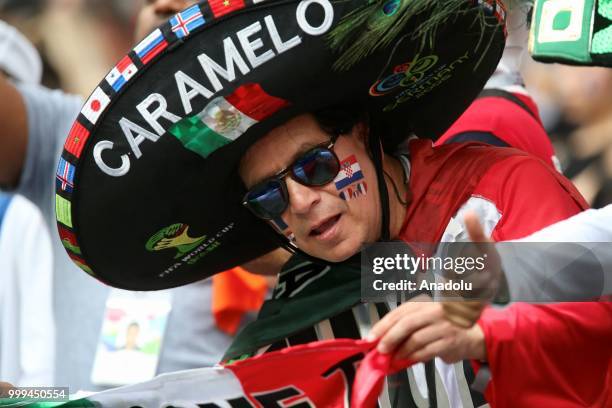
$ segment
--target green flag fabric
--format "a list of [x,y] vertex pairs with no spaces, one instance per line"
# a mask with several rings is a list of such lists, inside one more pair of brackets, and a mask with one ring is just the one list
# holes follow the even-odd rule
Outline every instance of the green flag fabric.
[[530,53],[535,60],[543,62],[555,62],[573,65],[600,66],[612,66],[612,0],[537,0],[535,4],[529,44]]
[[245,327],[237,336],[222,360],[227,361],[236,360],[251,356],[260,348],[296,333],[321,321],[337,315],[360,303],[361,295],[361,274],[359,261],[327,266],[312,263],[294,255],[279,276],[279,281],[271,299],[265,302],[258,316],[257,320]]

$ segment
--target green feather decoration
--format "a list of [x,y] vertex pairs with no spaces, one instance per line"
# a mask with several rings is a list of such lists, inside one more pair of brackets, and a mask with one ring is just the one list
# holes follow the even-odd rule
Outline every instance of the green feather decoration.
[[[327,38],[330,48],[341,53],[333,68],[340,71],[346,70],[379,48],[387,46],[393,41],[412,18],[426,12],[430,17],[417,26],[412,33],[411,40],[420,41],[420,49],[434,43],[437,28],[444,25],[459,14],[467,12],[466,5],[470,0],[368,0],[367,4],[343,17],[336,27],[331,31]],[[482,34],[487,24],[483,8],[473,23],[482,26]],[[528,2],[525,0],[515,0],[515,2]]]

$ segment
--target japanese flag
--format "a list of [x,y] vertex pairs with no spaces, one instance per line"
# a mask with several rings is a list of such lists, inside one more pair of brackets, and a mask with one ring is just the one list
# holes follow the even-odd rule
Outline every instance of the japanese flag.
[[92,124],[96,124],[99,117],[109,104],[110,100],[109,96],[100,88],[98,86],[91,95],[87,101],[81,112]]

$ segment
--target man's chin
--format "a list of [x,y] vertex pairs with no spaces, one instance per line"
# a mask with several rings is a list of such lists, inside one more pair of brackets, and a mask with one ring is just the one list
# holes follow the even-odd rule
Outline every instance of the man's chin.
[[355,249],[349,247],[344,243],[340,243],[342,244],[337,245],[332,248],[326,248],[318,250],[314,250],[310,254],[306,249],[305,252],[312,256],[328,262],[337,263],[342,262],[347,260],[360,251],[359,246]]

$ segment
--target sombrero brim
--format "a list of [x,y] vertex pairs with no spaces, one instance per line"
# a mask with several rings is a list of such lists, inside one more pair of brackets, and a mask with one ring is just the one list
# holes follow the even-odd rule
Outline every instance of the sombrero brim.
[[280,236],[240,205],[244,190],[236,169],[242,153],[258,138],[295,115],[348,101],[361,101],[375,119],[385,121],[393,132],[436,138],[469,106],[493,71],[502,53],[504,41],[503,29],[492,14],[484,27],[476,21],[483,10],[466,0],[464,11],[437,29],[434,43],[421,49],[421,43],[412,39],[413,27],[428,17],[425,13],[414,17],[391,41],[345,69],[332,68],[342,51],[331,47],[329,33],[343,21],[342,17],[362,6],[364,1],[293,0],[246,4],[243,0],[209,1],[187,8],[143,40],[115,67],[93,92],[71,130],[58,169],[56,205],[59,233],[72,259],[91,275],[112,286],[135,290],[156,290],[190,283],[253,259],[279,246]]

